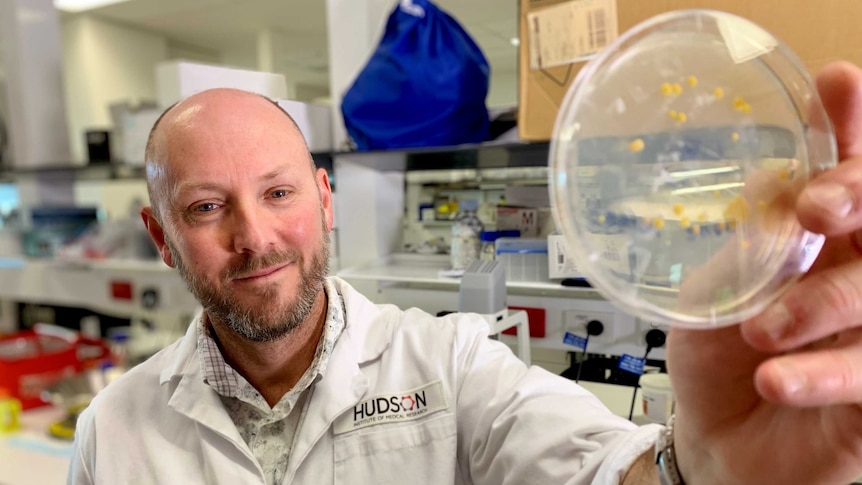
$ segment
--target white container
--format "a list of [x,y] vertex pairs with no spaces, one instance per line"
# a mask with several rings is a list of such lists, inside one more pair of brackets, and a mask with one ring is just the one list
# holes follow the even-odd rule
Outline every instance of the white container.
[[165,109],[180,100],[199,92],[213,88],[234,88],[256,93],[263,95],[273,100],[287,97],[287,85],[285,76],[281,74],[238,69],[196,63],[185,61],[167,61],[156,65],[156,88],[159,107]]
[[294,119],[303,135],[311,152],[324,152],[333,150],[332,135],[331,108],[325,105],[286,99],[279,99],[277,104]]
[[674,402],[674,396],[669,375],[662,373],[655,373],[651,374],[645,374],[640,377],[639,383],[642,390],[643,412],[649,419],[657,423],[665,424],[673,412]]

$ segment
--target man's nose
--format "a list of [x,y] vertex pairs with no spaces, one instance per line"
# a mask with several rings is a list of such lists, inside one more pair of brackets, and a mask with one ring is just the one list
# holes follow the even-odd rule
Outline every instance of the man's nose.
[[234,222],[232,230],[232,235],[234,250],[239,253],[266,253],[270,247],[275,244],[273,222],[267,215],[265,210],[253,203],[236,206],[233,215]]

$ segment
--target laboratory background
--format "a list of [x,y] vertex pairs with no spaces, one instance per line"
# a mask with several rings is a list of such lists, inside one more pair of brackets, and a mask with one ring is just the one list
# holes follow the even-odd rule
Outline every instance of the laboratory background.
[[[109,382],[182,336],[199,306],[176,271],[162,263],[140,219],[140,208],[149,204],[144,171],[144,149],[150,128],[164,109],[188,95],[213,87],[234,87],[267,95],[292,115],[303,132],[316,165],[328,170],[336,201],[329,269],[376,302],[419,308],[434,314],[464,311],[480,313],[489,321],[494,338],[506,343],[520,359],[580,383],[617,414],[638,423],[665,422],[673,410],[673,394],[663,361],[667,323],[627,313],[594,289],[578,267],[554,215],[549,189],[549,164],[555,120],[568,90],[584,64],[638,23],[665,12],[695,8],[715,9],[744,17],[767,29],[796,53],[810,74],[837,58],[862,64],[861,3],[855,0],[432,0],[0,0],[0,485],[64,484],[77,415]],[[613,237],[602,238],[603,257],[628,265]],[[585,167],[576,175],[602,188],[602,178]],[[642,140],[627,146],[629,152],[643,151]]]

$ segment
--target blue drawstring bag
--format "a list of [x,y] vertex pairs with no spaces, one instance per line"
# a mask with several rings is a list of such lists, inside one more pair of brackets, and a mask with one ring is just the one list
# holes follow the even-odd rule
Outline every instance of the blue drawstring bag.
[[390,15],[380,44],[343,98],[341,108],[347,132],[359,150],[366,150],[455,145],[486,141],[489,135],[489,116],[485,105],[490,71],[484,55],[469,35],[453,18],[427,0],[403,0]]

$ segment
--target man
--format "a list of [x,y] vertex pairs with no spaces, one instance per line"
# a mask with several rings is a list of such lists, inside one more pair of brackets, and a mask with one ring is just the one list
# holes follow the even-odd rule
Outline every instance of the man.
[[487,338],[487,325],[476,316],[454,315],[438,319],[419,311],[374,305],[338,278],[325,278],[328,233],[332,225],[332,196],[325,170],[315,170],[297,127],[274,104],[258,96],[233,90],[212,90],[192,96],[168,110],[154,128],[147,149],[147,174],[152,203],[141,215],[166,264],[177,268],[204,307],[183,339],[132,370],[101,393],[80,418],[69,483],[227,483],[632,484],[659,484],[653,448],[660,435],[672,434],[675,445],[662,450],[666,478],[680,474],[688,484],[847,484],[862,473],[862,278],[856,231],[862,224],[862,98],[862,71],[846,63],[825,68],[817,82],[836,129],[843,164],[809,184],[797,203],[802,224],[831,238],[812,272],[761,316],[733,327],[710,331],[672,330],[667,358],[677,395],[677,419],[671,434],[655,425],[638,428],[612,415],[592,396],[574,384],[536,368],[527,369],[504,346]]

